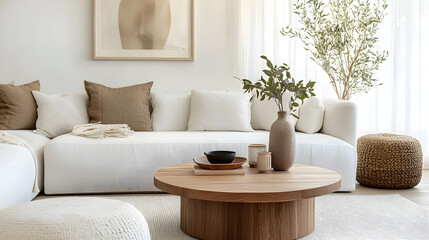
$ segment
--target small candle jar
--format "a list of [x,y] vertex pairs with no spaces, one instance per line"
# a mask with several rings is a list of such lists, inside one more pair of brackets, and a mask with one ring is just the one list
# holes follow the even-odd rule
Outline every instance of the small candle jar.
[[258,152],[265,152],[267,149],[266,145],[262,144],[252,144],[248,146],[248,163],[250,166],[251,167],[257,167],[257,164]]
[[260,152],[258,153],[257,164],[257,168],[259,171],[260,172],[265,173],[263,172],[267,172],[271,170],[271,152],[269,152],[263,151],[265,152]]

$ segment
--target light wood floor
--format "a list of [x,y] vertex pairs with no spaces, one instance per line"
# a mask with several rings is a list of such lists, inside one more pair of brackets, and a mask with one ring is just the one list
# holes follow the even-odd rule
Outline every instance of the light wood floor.
[[[399,194],[405,198],[412,201],[421,206],[429,210],[429,170],[424,170],[422,178],[420,184],[413,188],[409,189],[381,189],[365,187],[358,184],[355,191],[350,193],[331,193],[333,194],[364,195],[368,195]],[[39,199],[48,198],[52,196],[48,196],[41,194],[34,200]],[[104,196],[109,196],[113,194],[109,194],[107,195],[101,195]],[[58,195],[51,197],[59,197]],[[132,194],[124,194],[127,195],[134,195]],[[68,196],[73,196],[71,195],[65,195]]]

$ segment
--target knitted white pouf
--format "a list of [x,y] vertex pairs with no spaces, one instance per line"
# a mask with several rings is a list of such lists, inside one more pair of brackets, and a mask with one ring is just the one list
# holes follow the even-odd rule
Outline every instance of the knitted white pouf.
[[57,240],[61,239],[68,240],[97,239],[109,240],[112,239],[129,239],[150,240],[150,235],[147,223],[144,217],[135,207],[128,203],[116,200],[92,197],[67,197],[63,198],[57,198],[38,200],[17,205],[0,211],[0,239],[6,239]]

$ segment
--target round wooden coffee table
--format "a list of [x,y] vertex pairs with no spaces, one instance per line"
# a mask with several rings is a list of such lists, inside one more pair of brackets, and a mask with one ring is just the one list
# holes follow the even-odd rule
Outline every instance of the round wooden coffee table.
[[296,164],[288,171],[272,171],[268,173],[260,173],[254,168],[245,167],[246,175],[196,176],[193,170],[193,163],[186,163],[162,168],[154,173],[154,185],[162,190],[172,194],[181,196],[181,230],[191,236],[204,240],[215,239],[294,239],[302,237],[312,232],[315,226],[315,197],[334,192],[340,188],[341,180],[340,175],[333,171],[319,167]]

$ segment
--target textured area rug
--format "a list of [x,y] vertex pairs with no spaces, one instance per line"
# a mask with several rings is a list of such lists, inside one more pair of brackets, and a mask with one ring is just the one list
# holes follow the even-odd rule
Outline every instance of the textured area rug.
[[[306,240],[311,239],[429,239],[429,211],[406,199],[398,195],[365,195],[332,194],[316,198],[316,227],[314,232],[306,237],[301,238]],[[148,195],[106,196],[106,198],[116,199],[128,202],[132,204],[143,213],[148,223],[151,234],[153,240],[169,240],[194,239],[183,233],[180,229],[180,198],[176,196],[161,194]]]

